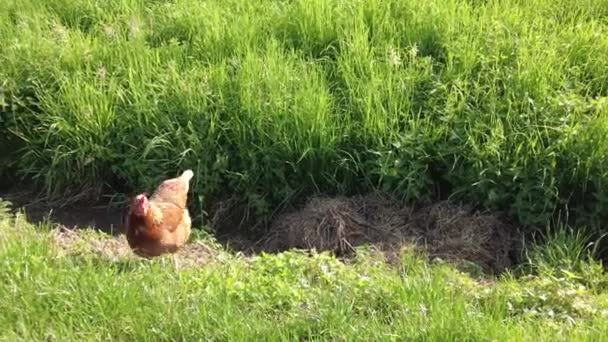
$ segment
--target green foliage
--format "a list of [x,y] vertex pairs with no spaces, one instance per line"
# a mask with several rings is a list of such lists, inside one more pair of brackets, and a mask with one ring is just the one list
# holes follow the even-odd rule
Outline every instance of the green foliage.
[[[558,323],[574,325],[580,320],[590,319],[599,314],[600,316],[608,314],[608,311],[599,312],[593,301],[599,299],[592,295],[590,290],[575,281],[563,278],[557,279],[549,277],[528,277],[516,282],[506,282],[490,292],[494,297],[489,305],[493,304],[497,297],[506,303],[509,315],[516,317],[551,319]],[[606,298],[599,298],[605,304]],[[483,293],[482,298],[488,295]]]
[[540,234],[541,238],[527,246],[527,262],[524,266],[525,270],[535,274],[560,280],[566,280],[589,287],[595,288],[599,290],[605,289],[608,285],[600,275],[604,273],[604,266],[598,261],[601,238],[593,242],[593,234],[588,233],[582,228],[576,229],[562,225],[556,225],[548,229],[545,234]]
[[[264,218],[278,205],[312,192],[351,193],[380,188],[406,199],[418,199],[440,185],[443,193],[491,208],[506,209],[523,224],[542,226],[557,212],[568,207],[575,219],[598,229],[608,210],[608,86],[606,1],[545,0],[482,2],[459,0],[437,1],[364,0],[230,1],[52,0],[4,0],[0,22],[0,132],[3,155],[22,145],[9,159],[19,176],[33,179],[50,195],[101,190],[106,186],[120,190],[153,188],[159,180],[191,167],[195,170],[193,189],[207,207],[220,197],[236,194]],[[9,173],[3,163],[0,172]]]

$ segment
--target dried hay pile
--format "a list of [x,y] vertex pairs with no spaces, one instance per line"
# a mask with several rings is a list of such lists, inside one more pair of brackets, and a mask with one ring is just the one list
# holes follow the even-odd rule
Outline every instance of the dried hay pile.
[[320,251],[330,250],[339,255],[351,254],[357,245],[372,244],[386,251],[398,249],[405,245],[414,245],[426,251],[430,257],[437,257],[452,261],[467,261],[475,263],[488,271],[500,272],[513,265],[511,254],[514,248],[517,235],[516,228],[501,221],[491,214],[475,212],[469,208],[445,202],[441,202],[416,209],[410,207],[398,206],[386,199],[376,196],[370,195],[347,198],[313,198],[301,209],[284,213],[275,219],[271,227],[269,235],[263,241],[264,249],[268,251],[278,251],[292,248],[313,249]]

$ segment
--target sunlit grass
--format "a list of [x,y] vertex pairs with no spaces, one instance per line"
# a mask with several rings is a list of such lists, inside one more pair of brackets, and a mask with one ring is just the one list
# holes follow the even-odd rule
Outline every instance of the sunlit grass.
[[260,217],[266,217],[280,205],[314,192],[353,193],[379,188],[405,199],[418,199],[441,187],[441,193],[483,206],[508,210],[521,224],[542,226],[559,210],[568,208],[576,219],[599,230],[607,211],[608,123],[606,102],[608,78],[607,2],[603,1],[434,1],[366,0],[230,1],[50,0],[46,2],[5,0],[0,18],[0,118],[8,152],[19,150],[3,163],[19,176],[36,181],[48,194],[112,192],[154,187],[159,180],[189,167],[195,170],[193,189],[205,209],[224,196],[237,195]]
[[[587,288],[575,277],[558,278],[545,275],[474,278],[458,271],[448,264],[427,262],[423,256],[406,250],[395,264],[388,264],[373,250],[360,248],[356,259],[347,265],[326,254],[285,253],[244,258],[217,249],[217,253],[199,266],[177,268],[159,259],[149,261],[130,256],[114,261],[93,250],[73,245],[70,254],[60,248],[47,225],[34,227],[24,221],[23,216],[15,218],[0,213],[0,337],[10,340],[55,340],[70,341],[118,339],[153,340],[300,340],[304,339],[375,340],[501,340],[518,341],[529,340],[532,330],[535,340],[600,340],[608,332],[605,320],[608,308],[608,297],[601,291],[607,280],[603,273],[585,274],[594,277]],[[102,241],[110,237],[97,233],[87,233],[87,238]],[[572,274],[584,275],[571,268]]]

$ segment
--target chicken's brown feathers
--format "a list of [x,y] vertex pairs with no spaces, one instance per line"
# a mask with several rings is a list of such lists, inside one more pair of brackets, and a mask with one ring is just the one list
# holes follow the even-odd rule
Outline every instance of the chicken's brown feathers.
[[125,224],[128,243],[136,254],[149,257],[174,252],[185,244],[191,232],[191,221],[187,207],[187,194],[189,190],[189,183],[193,175],[192,170],[187,170],[179,177],[166,180],[159,185],[148,201],[149,206],[144,215],[135,213],[132,206],[125,219]]

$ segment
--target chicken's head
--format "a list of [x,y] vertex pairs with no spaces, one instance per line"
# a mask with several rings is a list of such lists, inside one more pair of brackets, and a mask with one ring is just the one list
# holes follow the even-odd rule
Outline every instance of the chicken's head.
[[133,213],[138,216],[145,216],[147,213],[149,209],[149,202],[146,193],[142,193],[142,194],[137,195],[134,200],[133,207]]

